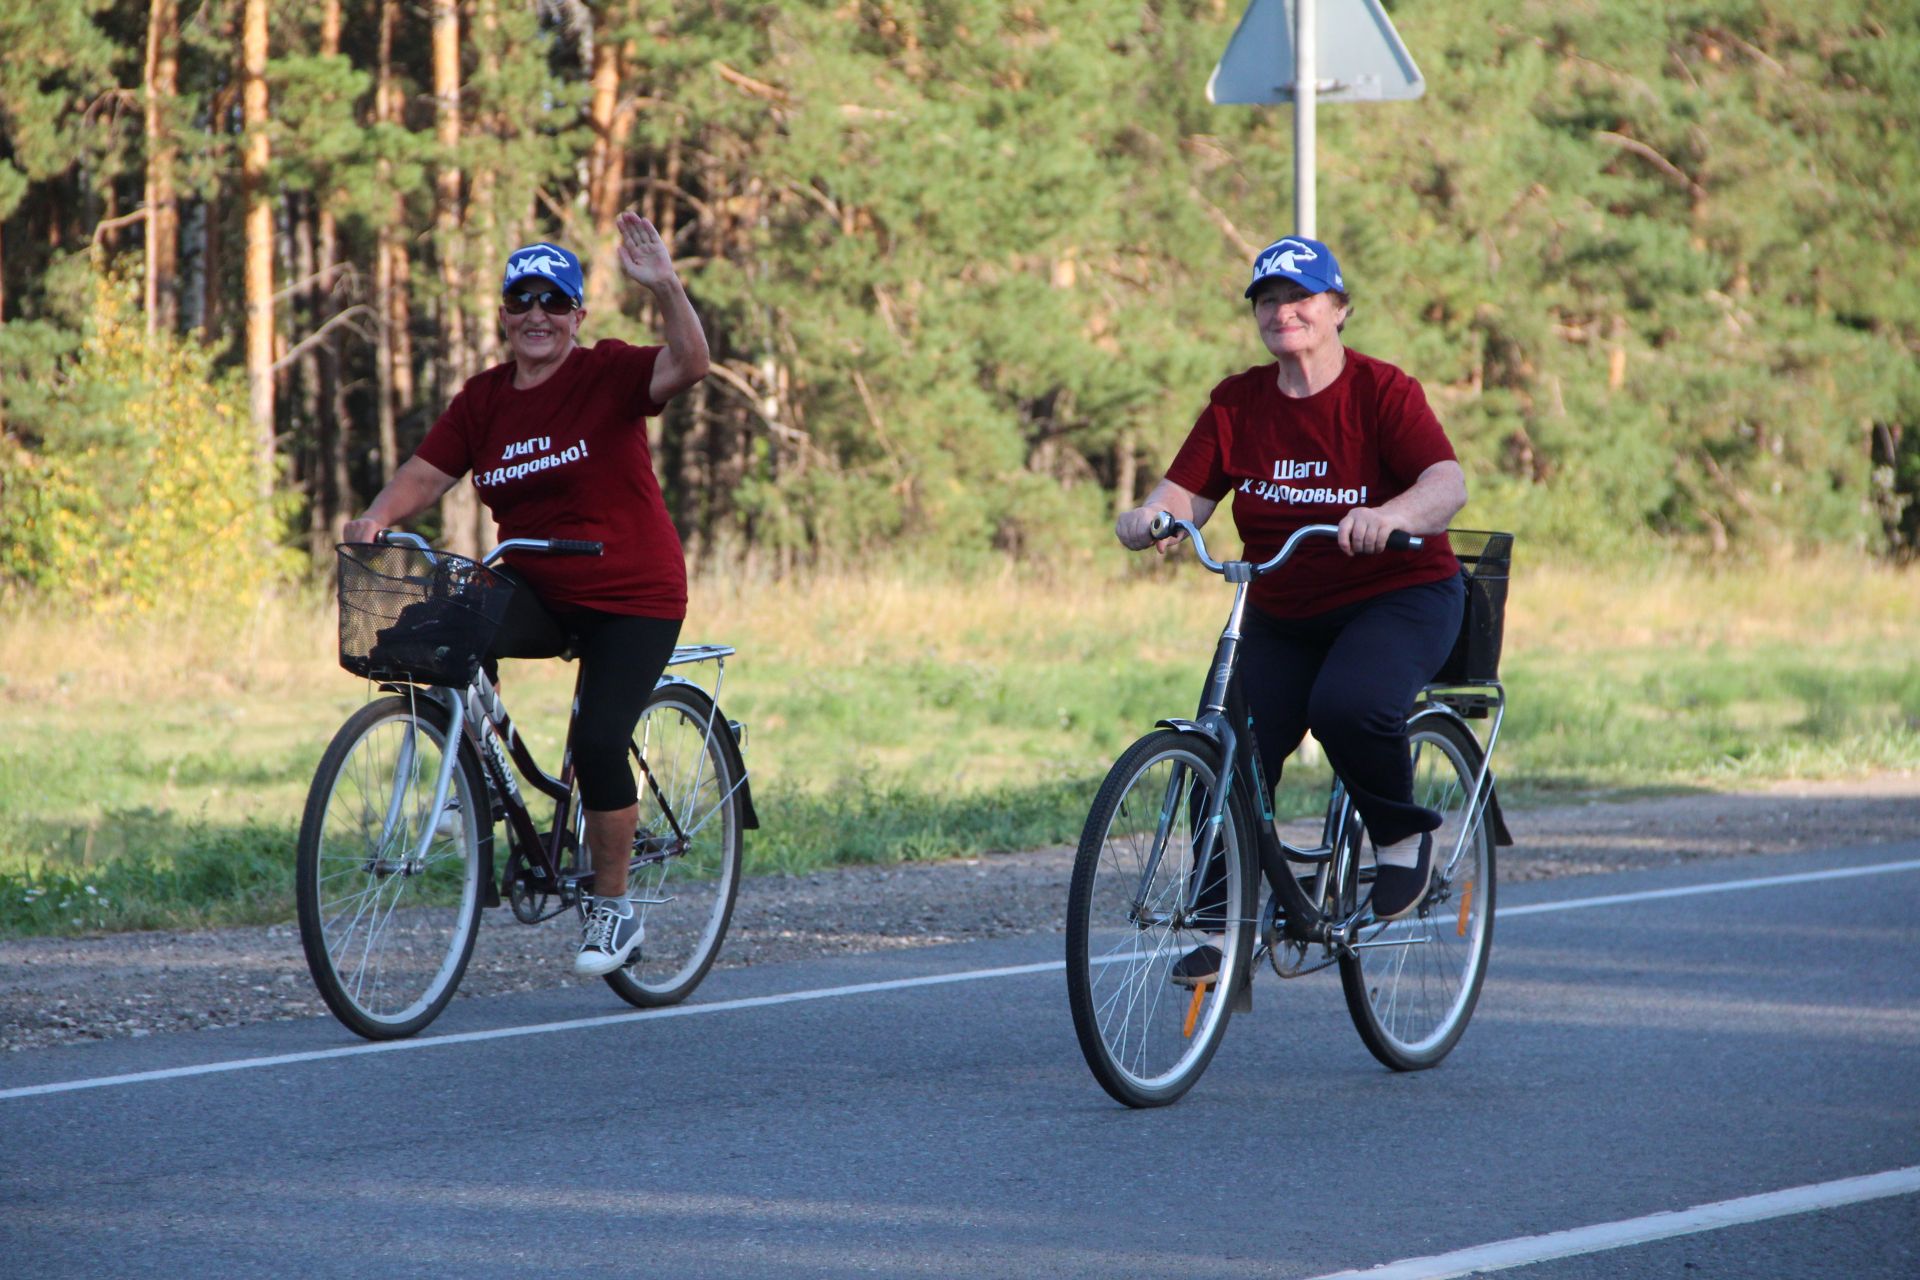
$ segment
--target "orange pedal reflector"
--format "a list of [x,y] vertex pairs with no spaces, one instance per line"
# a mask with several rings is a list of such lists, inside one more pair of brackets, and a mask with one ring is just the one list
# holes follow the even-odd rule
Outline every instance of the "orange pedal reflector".
[[1208,988],[1208,983],[1202,982],[1196,984],[1183,1027],[1183,1038],[1191,1038],[1201,1008]]
[[1465,936],[1468,926],[1468,918],[1470,911],[1474,885],[1470,880],[1464,887],[1462,892],[1457,931],[1458,936]]

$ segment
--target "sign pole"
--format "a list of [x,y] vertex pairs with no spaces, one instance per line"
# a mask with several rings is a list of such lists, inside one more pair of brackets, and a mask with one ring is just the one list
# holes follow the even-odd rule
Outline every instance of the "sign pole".
[[1317,198],[1315,174],[1316,152],[1317,36],[1315,18],[1315,0],[1295,0],[1294,84],[1294,228],[1297,235],[1316,237],[1315,222]]

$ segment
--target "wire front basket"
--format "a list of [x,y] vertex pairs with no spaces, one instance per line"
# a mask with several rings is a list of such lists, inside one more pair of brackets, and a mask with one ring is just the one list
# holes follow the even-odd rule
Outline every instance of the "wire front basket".
[[1450,656],[1434,679],[1440,684],[1478,684],[1496,681],[1503,640],[1505,607],[1513,539],[1511,533],[1449,529],[1446,536],[1462,566],[1467,593],[1460,634]]
[[346,671],[374,680],[463,687],[470,683],[506,612],[513,588],[505,578],[475,561],[448,553],[398,545],[344,544],[338,545],[339,660]]

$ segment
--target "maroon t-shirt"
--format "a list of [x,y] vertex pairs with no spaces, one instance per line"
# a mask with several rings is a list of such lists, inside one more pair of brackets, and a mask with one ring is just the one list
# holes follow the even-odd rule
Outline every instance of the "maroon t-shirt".
[[687,593],[683,550],[654,474],[644,419],[662,412],[650,397],[651,378],[660,347],[635,347],[616,339],[574,349],[554,375],[533,389],[515,389],[511,362],[490,368],[467,382],[422,442],[416,456],[455,478],[471,470],[478,494],[497,520],[502,540],[515,537],[588,539],[605,543],[599,558],[510,552],[506,559],[532,586],[549,609],[590,608],[611,613],[673,619],[685,618]]
[[[1220,382],[1167,472],[1168,479],[1201,497],[1216,501],[1233,492],[1233,520],[1252,562],[1268,560],[1297,528],[1312,524],[1336,524],[1353,507],[1376,507],[1408,490],[1428,467],[1456,456],[1419,383],[1395,366],[1348,349],[1344,368],[1332,384],[1312,396],[1295,399],[1280,393],[1275,363],[1258,366]],[[1264,611],[1279,617],[1308,617],[1391,590],[1446,579],[1460,568],[1444,536],[1433,536],[1420,551],[1345,556],[1331,538],[1305,541],[1284,568],[1256,579],[1249,598]]]

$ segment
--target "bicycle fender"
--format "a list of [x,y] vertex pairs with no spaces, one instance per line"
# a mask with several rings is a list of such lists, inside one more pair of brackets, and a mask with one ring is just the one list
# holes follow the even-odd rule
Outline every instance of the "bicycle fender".
[[1197,721],[1181,718],[1166,718],[1156,721],[1156,727],[1171,729],[1183,733],[1194,733],[1217,746],[1221,745],[1219,737],[1212,727]]
[[658,684],[671,684],[694,696],[704,710],[710,712],[716,727],[723,731],[716,734],[722,750],[727,754],[729,763],[737,771],[742,780],[738,792],[741,802],[742,830],[752,830],[760,827],[751,793],[751,782],[734,726],[737,722],[728,720],[715,706],[712,697],[702,685],[674,676],[663,676]]
[[1494,780],[1490,777],[1488,783],[1488,798],[1483,821],[1487,822],[1496,844],[1502,846],[1511,846],[1515,843],[1506,825],[1498,799]]
[[[1489,774],[1486,785],[1487,798],[1483,819],[1488,825],[1497,846],[1512,846],[1514,841],[1506,824],[1498,798],[1494,775]],[[1483,757],[1483,752],[1478,745],[1478,739],[1459,712],[1444,704],[1432,702],[1416,711],[1408,720],[1409,727],[1424,719],[1438,717],[1453,720],[1475,744],[1475,757],[1472,763],[1477,770]]]

